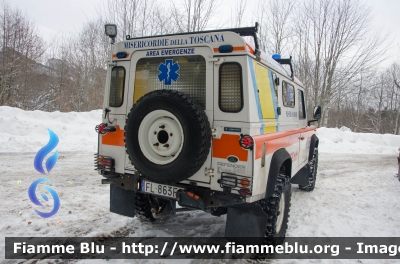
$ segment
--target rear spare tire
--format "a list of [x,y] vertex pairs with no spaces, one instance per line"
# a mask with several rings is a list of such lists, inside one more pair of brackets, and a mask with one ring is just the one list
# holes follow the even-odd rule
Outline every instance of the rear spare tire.
[[209,153],[211,144],[211,131],[208,119],[204,111],[197,101],[190,98],[185,94],[181,92],[172,90],[157,90],[146,94],[134,104],[129,113],[125,128],[125,144],[127,153],[135,168],[144,176],[153,182],[169,184],[178,182],[187,179],[197,172],[203,165]]

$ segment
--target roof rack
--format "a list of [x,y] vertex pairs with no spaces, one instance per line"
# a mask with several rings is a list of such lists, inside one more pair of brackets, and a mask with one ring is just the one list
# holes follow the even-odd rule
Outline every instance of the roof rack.
[[273,59],[282,65],[289,65],[290,67],[291,73],[291,77],[293,80],[294,75],[292,63],[292,56],[289,57],[291,58],[285,59],[281,59],[275,58]]
[[202,31],[188,32],[172,34],[162,35],[149,36],[132,38],[131,37],[130,35],[126,35],[126,40],[134,40],[152,37],[171,36],[182,35],[186,35],[196,33],[204,33],[221,32],[230,31],[238,34],[241,36],[249,36],[253,37],[255,45],[255,55],[258,61],[259,59],[260,61],[260,56],[261,52],[259,48],[258,36],[257,35],[259,24],[260,23],[256,22],[254,27],[233,28],[227,29],[222,29],[212,30]]

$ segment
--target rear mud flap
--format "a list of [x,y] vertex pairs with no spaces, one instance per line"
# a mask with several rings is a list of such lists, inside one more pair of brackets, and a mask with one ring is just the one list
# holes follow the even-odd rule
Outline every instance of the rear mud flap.
[[178,199],[178,204],[181,206],[186,207],[203,210],[204,208],[204,203],[202,199],[198,196],[191,193],[192,196],[189,195],[190,192],[177,191],[179,192],[177,193]]
[[232,207],[228,207],[227,218],[225,232],[225,237],[229,238],[250,237],[264,237],[265,233],[266,226],[267,220],[267,216],[260,206],[256,203],[247,204],[239,205]]
[[115,184],[110,184],[110,212],[129,217],[134,217],[135,215],[135,192],[131,190],[126,190],[122,188],[121,188]]
[[310,166],[311,165],[307,164],[301,169],[291,178],[290,183],[294,184],[307,185],[309,184]]

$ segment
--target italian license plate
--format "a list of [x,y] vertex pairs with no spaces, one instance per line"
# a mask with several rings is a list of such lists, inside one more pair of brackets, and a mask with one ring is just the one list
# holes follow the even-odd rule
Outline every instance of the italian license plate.
[[142,180],[141,181],[141,185],[140,189],[142,193],[143,192],[171,198],[176,199],[176,194],[177,192],[180,188],[172,186],[155,183]]

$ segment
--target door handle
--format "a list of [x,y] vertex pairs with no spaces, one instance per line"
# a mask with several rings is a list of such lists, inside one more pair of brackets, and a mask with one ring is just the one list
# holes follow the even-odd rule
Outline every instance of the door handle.
[[306,139],[302,136],[298,139],[302,140]]

